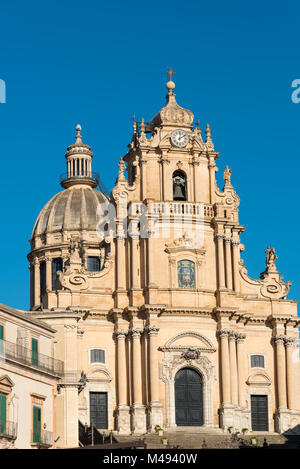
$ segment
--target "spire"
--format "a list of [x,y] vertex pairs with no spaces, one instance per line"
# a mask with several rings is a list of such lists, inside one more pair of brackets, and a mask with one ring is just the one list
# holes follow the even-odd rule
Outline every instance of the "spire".
[[75,143],[67,147],[67,151],[65,155],[67,163],[67,173],[61,175],[60,180],[62,187],[67,188],[73,185],[80,184],[86,184],[93,187],[97,186],[99,182],[99,175],[95,173],[92,173],[92,162],[93,154],[89,145],[83,143],[81,132],[82,128],[80,124],[77,124],[76,129]]
[[166,98],[167,103],[165,107],[160,110],[147,126],[147,131],[152,132],[155,127],[166,126],[170,126],[172,127],[180,125],[182,127],[190,128],[194,118],[193,113],[189,110],[185,109],[178,105],[176,101],[176,94],[173,92],[175,88],[175,84],[172,79],[172,76],[176,74],[170,67],[166,72],[169,77],[169,81],[165,84],[168,91]]
[[208,122],[206,128],[205,132],[206,136],[206,141],[207,149],[210,150],[214,150],[214,146],[213,142],[211,138],[212,131],[211,131],[209,123]]
[[169,80],[166,84],[166,86],[168,90],[168,96],[170,96],[174,94],[173,91],[175,88],[175,84],[172,80],[172,75],[174,75],[176,74],[170,67],[169,70],[165,71],[167,72],[165,73],[169,75]]

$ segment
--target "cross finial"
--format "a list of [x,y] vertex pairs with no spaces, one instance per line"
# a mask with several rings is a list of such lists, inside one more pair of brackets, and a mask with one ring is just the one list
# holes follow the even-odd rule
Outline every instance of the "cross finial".
[[165,73],[169,75],[169,80],[172,81],[172,75],[174,75],[177,73],[173,72],[173,71],[170,67],[169,70],[165,71],[167,72]]

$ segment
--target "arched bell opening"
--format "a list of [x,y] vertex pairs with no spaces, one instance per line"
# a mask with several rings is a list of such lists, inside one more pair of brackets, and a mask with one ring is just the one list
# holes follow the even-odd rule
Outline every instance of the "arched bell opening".
[[173,189],[173,200],[176,201],[176,200],[181,201],[187,201],[187,180],[186,175],[183,171],[179,170],[175,170],[172,177]]

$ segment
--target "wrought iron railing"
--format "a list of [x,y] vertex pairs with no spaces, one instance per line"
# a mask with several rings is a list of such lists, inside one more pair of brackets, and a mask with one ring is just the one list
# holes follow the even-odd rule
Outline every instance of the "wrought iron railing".
[[36,444],[38,446],[45,446],[49,447],[52,446],[53,442],[53,436],[52,432],[42,429],[40,431],[36,430],[32,432],[31,438],[31,442],[32,444]]
[[83,174],[69,175],[68,173],[64,173],[60,175],[60,182],[62,182],[68,179],[79,179],[77,178],[87,179],[87,178],[96,180],[98,184],[100,178],[99,173],[87,171]]
[[0,419],[0,437],[13,438],[17,438],[17,423],[11,421]]
[[62,376],[64,372],[64,363],[60,360],[55,359],[51,357],[32,350],[15,343],[12,343],[4,340],[0,340],[0,362],[2,360],[11,359],[23,364],[49,372],[53,373],[59,376]]

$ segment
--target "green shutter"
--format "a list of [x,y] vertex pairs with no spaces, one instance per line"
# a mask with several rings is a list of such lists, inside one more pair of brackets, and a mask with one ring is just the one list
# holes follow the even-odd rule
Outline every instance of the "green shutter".
[[36,366],[38,366],[38,340],[34,338],[32,338],[32,364]]
[[0,394],[0,432],[1,434],[5,434],[6,432],[6,412],[7,406],[6,397],[4,394]]
[[36,406],[33,406],[33,442],[36,443],[42,442],[41,441],[41,408]]

